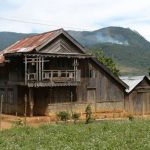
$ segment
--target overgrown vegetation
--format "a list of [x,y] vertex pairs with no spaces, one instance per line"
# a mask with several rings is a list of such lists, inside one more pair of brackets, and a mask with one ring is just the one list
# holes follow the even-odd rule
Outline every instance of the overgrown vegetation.
[[133,68],[129,73],[126,69],[126,72],[122,72],[123,70],[119,70],[121,71],[121,73],[134,75],[139,74],[148,74],[147,69],[148,71],[149,65],[149,60],[150,52],[150,48],[144,47],[140,47],[132,45],[127,46],[123,45],[115,44],[105,43],[101,43],[103,44],[94,45],[96,46],[91,47],[91,50],[103,50],[105,56],[108,57],[112,58],[116,65],[119,66]]
[[45,125],[38,128],[24,127],[18,128],[14,128],[0,132],[0,150],[57,150],[65,150],[63,149],[72,150],[99,150],[97,149],[104,150],[150,150],[150,120],[135,120],[133,121],[104,121],[91,123],[89,124],[79,123],[75,125],[73,124],[63,124]]
[[20,127],[25,126],[25,124],[21,119],[17,119],[19,120],[14,121],[13,126],[16,127]]
[[66,121],[65,122],[70,118],[70,114],[69,113],[65,111],[62,111],[57,114],[58,118],[62,121]]
[[113,60],[112,58],[104,56],[103,51],[101,50],[93,50],[89,52],[96,56],[97,59],[102,63],[107,66],[107,68],[111,70],[111,71],[115,76],[119,76],[119,71],[116,66],[116,65]]
[[132,121],[134,120],[134,116],[130,114],[128,117],[129,120]]
[[80,117],[80,113],[73,113],[72,116],[72,120],[73,118],[75,125],[76,123],[79,119]]
[[92,111],[91,104],[87,105],[87,106],[85,110],[86,116],[86,122],[84,123],[88,124],[92,119]]

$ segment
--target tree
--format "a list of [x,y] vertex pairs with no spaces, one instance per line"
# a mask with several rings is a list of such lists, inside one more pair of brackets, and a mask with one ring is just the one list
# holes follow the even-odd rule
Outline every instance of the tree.
[[108,68],[114,75],[118,77],[119,75],[119,71],[116,67],[116,65],[113,60],[114,59],[104,56],[104,55],[102,50],[93,50],[89,52],[94,55],[95,57],[96,55],[96,58]]
[[91,121],[92,117],[92,111],[91,104],[88,104],[85,110],[86,114],[86,122],[85,123],[87,124]]

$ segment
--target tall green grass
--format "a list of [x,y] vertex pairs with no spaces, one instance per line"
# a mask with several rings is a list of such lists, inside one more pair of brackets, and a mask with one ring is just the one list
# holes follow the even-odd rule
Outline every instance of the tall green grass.
[[133,121],[106,121],[96,122],[89,124],[77,123],[79,124],[65,124],[45,125],[38,127],[40,128],[24,127],[18,128],[14,128],[0,132],[0,150],[150,150],[150,120],[135,120]]

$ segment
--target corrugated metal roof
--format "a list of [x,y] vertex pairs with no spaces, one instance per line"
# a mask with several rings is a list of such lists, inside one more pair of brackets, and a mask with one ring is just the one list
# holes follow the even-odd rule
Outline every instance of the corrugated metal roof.
[[36,35],[31,36],[20,40],[21,41],[18,41],[12,45],[0,52],[0,63],[4,62],[4,58],[3,54],[9,53],[22,52],[28,52],[33,50],[44,43],[52,38],[58,33],[59,33],[60,30],[61,30],[63,29],[58,29],[58,30],[48,32]]
[[121,79],[121,80],[126,83],[129,87],[129,89],[126,89],[127,94],[128,93],[132,91],[145,77],[146,76],[134,76],[126,77],[128,76],[123,76],[119,78]]

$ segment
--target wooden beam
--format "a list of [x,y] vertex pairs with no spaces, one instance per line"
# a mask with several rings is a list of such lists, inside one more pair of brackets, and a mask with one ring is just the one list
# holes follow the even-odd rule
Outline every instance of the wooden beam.
[[25,85],[27,85],[27,57],[25,55]]
[[39,81],[39,58],[37,58],[38,61],[36,63],[36,81]]
[[150,90],[150,86],[140,86],[135,89],[146,89]]
[[25,102],[24,109],[24,121],[26,127],[26,122],[27,110],[27,94],[25,94],[24,99],[24,104]]
[[33,88],[29,88],[29,101],[30,113],[30,117],[34,116],[33,115],[33,109],[34,105],[33,92]]
[[42,62],[41,71],[42,75],[41,80],[43,80],[43,76],[44,66],[44,57],[42,57]]
[[41,81],[41,72],[42,74],[41,69],[41,57],[39,57],[39,74],[38,72],[39,76],[39,81]]
[[2,130],[2,117],[3,109],[2,111],[3,107],[3,103],[4,99],[3,93],[0,98],[0,130]]

